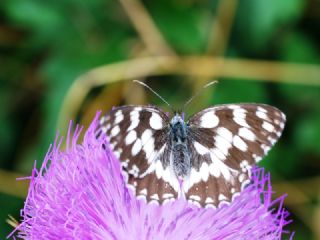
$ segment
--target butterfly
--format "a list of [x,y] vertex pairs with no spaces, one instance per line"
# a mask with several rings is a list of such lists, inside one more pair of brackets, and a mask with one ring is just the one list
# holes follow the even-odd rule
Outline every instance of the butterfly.
[[162,110],[154,106],[139,106],[131,105],[116,107],[101,117],[97,131],[97,137],[103,134],[107,137],[109,144],[115,155],[120,161],[128,187],[132,188],[138,198],[144,198],[148,202],[156,202],[162,204],[176,199],[182,195],[189,201],[201,207],[210,207],[217,208],[225,204],[231,203],[235,197],[239,195],[244,188],[250,181],[250,169],[265,156],[281,135],[286,121],[285,115],[277,108],[264,104],[245,103],[241,104],[232,104],[218,105],[204,109],[193,115],[185,122],[181,113],[175,112],[171,118]]

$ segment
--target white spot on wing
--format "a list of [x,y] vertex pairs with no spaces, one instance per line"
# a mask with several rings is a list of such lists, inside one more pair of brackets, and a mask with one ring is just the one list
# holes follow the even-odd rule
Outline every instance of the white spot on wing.
[[215,177],[220,177],[221,174],[226,180],[227,181],[231,181],[231,175],[230,171],[233,171],[228,166],[221,161],[212,153],[211,152],[210,156],[212,160],[212,162],[209,166],[209,173]]
[[269,136],[268,139],[269,142],[273,145],[276,143],[277,139],[275,139]]
[[146,129],[142,134],[141,138],[142,142],[143,145],[147,143],[152,137],[152,131],[150,129]]
[[138,125],[140,121],[139,122],[140,110],[138,108],[134,110],[130,113],[130,117],[131,123],[127,130],[128,131],[130,131],[136,128]]
[[234,117],[233,120],[239,125],[247,128],[251,128],[250,127],[246,121],[245,118]]
[[228,108],[233,110],[234,109],[238,109],[241,107],[239,105],[231,104],[227,106],[229,107]]
[[248,147],[246,143],[238,136],[237,135],[233,137],[233,145],[237,148],[242,151],[247,151]]
[[156,159],[153,159],[157,156],[158,152],[159,151],[155,151],[154,144],[154,140],[153,138],[148,141],[148,142],[143,145],[143,149],[145,152],[148,163],[150,163]]
[[[161,178],[166,182],[177,192],[179,191],[180,187],[179,181],[178,180],[169,166],[164,169],[162,164],[161,161],[156,161],[156,159],[151,159],[153,160],[149,167],[145,172],[140,175],[141,178],[147,175],[147,174],[151,174],[153,172],[155,173],[157,178],[159,179]],[[161,154],[166,146],[165,144],[157,153],[157,156],[161,155]]]
[[141,178],[146,176],[146,175],[151,173],[155,171],[156,173],[158,167],[160,168],[159,173],[159,177],[160,179],[161,175],[160,171],[161,172],[163,171],[163,167],[162,166],[161,161],[156,161],[163,152],[166,146],[166,144],[164,144],[159,151],[153,151],[152,153],[152,157],[148,159],[148,161],[150,164],[148,168],[145,172],[140,175]]
[[285,124],[283,123],[285,122],[281,122],[279,125],[281,129],[283,129]]
[[220,201],[227,200],[226,196],[222,194],[219,194],[218,199]]
[[195,195],[191,195],[188,197],[192,200],[194,200],[200,202],[201,198],[199,196]]
[[104,117],[103,115],[100,119],[99,124],[102,125],[105,123],[106,119],[105,115]]
[[234,109],[233,112],[233,116],[236,118],[245,118],[246,116],[247,111],[243,108],[239,107],[241,108]]
[[143,189],[138,193],[145,195],[147,195],[147,189],[145,188]]
[[261,112],[267,113],[267,110],[264,108],[260,106],[259,107],[258,105],[257,110]]
[[[209,156],[213,155],[219,160],[224,161],[226,158],[226,154],[225,156],[219,148],[214,148],[212,149],[211,150],[211,155]],[[213,158],[212,161],[214,161]]]
[[[156,175],[159,176],[166,182],[169,182],[172,187],[178,192],[179,188],[180,188],[178,180],[176,178],[168,166],[165,170],[161,165],[162,169],[162,173],[160,170],[161,175],[161,177],[159,173]],[[162,164],[159,160],[158,162],[162,165]],[[157,167],[156,170],[158,169]]]
[[206,182],[208,180],[209,176],[209,167],[207,163],[205,162],[201,165],[200,169],[199,169],[202,180]]
[[137,139],[137,135],[136,131],[132,130],[127,134],[127,135],[125,139],[125,143],[126,145],[130,145],[132,143]]
[[115,151],[114,150],[114,155],[117,156],[115,157],[119,159],[122,152],[122,149],[120,148],[118,149]]
[[153,199],[159,201],[159,197],[158,194],[154,194],[150,196],[150,199]]
[[209,152],[208,149],[201,144],[195,141],[194,143],[193,143],[196,150],[200,155],[203,155]]
[[247,160],[243,160],[240,164],[240,165],[242,172],[248,172],[251,168],[251,167],[248,162]]
[[261,144],[261,148],[263,149],[265,156],[271,148],[271,147],[264,144]]
[[140,139],[138,138],[135,142],[132,148],[132,151],[131,152],[133,156],[136,156],[140,151],[142,147],[142,144]]
[[232,145],[231,143],[233,138],[233,134],[227,129],[223,127],[219,127],[217,131],[218,135],[217,134],[214,138],[215,145],[218,150],[223,153],[224,157],[218,157],[222,160],[224,160],[228,154],[229,149],[233,146]]
[[262,157],[257,155],[258,154],[252,154],[252,156],[256,162],[258,162],[262,160]]
[[217,130],[217,134],[218,134],[228,141],[231,142],[233,137],[233,135],[231,131],[226,128],[222,127],[219,127]]
[[130,170],[127,172],[137,178],[139,175],[140,171],[138,167],[134,164]]
[[175,196],[171,193],[166,193],[162,195],[162,198],[165,199],[173,198]]
[[192,182],[192,185],[196,183],[200,182],[200,181],[202,177],[199,171],[198,171],[194,169],[192,169],[190,173],[190,177],[189,178],[191,184]]
[[219,118],[213,113],[215,112],[210,111],[205,113],[201,116],[200,120],[200,124],[199,125],[204,128],[213,128],[217,126],[219,122]]
[[111,137],[113,137],[117,135],[120,131],[120,130],[119,126],[117,126],[113,127],[113,129],[111,131]]
[[260,118],[260,119],[269,120],[269,119],[266,113],[262,111],[258,111],[260,110],[256,111],[256,116]]
[[127,168],[128,167],[129,159],[124,160],[126,161],[121,162],[121,166]]
[[154,139],[152,135],[152,131],[149,129],[148,129],[144,131],[141,137],[142,143],[142,147],[146,155],[146,158],[149,164],[150,163],[152,162],[154,157],[156,156],[157,152],[154,147]]
[[264,121],[262,125],[262,127],[266,130],[270,132],[273,132],[274,130],[274,126],[268,122]]
[[104,133],[108,132],[107,131],[107,128],[105,127],[101,127],[101,131]]
[[153,112],[151,117],[150,120],[150,125],[153,129],[158,130],[163,128],[163,121],[161,117],[156,113]]
[[251,141],[255,141],[255,137],[256,138],[254,133],[250,130],[244,127],[240,128],[238,132],[239,136],[243,137],[243,138],[248,140]]
[[238,178],[241,184],[243,182],[246,176],[245,174],[240,174]]
[[124,118],[124,116],[121,110],[120,110],[116,112],[115,117],[116,117],[114,122],[115,124],[119,124]]
[[208,197],[207,197],[205,201],[206,204],[214,203],[214,200],[212,198]]
[[221,173],[220,169],[217,167],[216,167],[214,163],[213,163],[209,165],[209,173],[215,177],[220,177]]

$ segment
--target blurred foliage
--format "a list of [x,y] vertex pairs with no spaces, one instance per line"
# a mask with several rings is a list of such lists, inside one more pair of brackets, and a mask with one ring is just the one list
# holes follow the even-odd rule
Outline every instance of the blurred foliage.
[[[2,0],[0,6],[0,169],[29,175],[35,159],[40,163],[56,134],[57,119],[67,91],[78,76],[95,67],[149,54],[143,42],[119,1],[101,0],[84,1],[76,0],[53,1],[31,0]],[[276,106],[286,113],[288,121],[283,137],[262,164],[272,173],[274,181],[303,179],[318,176],[320,171],[320,86],[295,85],[280,83],[269,83],[266,76],[266,82],[223,78],[219,79],[219,84],[208,90],[205,96],[210,96],[204,101],[190,106],[190,114],[211,104],[238,102],[261,102]],[[237,2],[233,24],[224,57],[257,59],[320,65],[320,10],[319,1],[293,0],[249,0]],[[170,47],[179,55],[194,54],[205,54],[210,41],[212,22],[222,1],[165,0],[161,1],[144,1],[143,4]],[[172,76],[150,77],[146,80],[154,89],[176,106],[180,105],[189,98],[194,90],[195,79]],[[23,199],[0,193],[0,235],[2,239],[11,229],[4,221],[10,213],[18,220],[19,209],[23,207]],[[117,99],[108,99],[110,92],[93,88],[78,115],[80,120],[92,106],[88,103],[98,96],[100,101],[122,103],[127,103],[128,96],[123,96],[123,84],[116,83],[106,88],[119,88]],[[289,228],[296,231],[296,239],[315,239],[314,226],[293,207],[287,206],[293,214],[294,222]],[[307,209],[319,207],[319,200],[313,195]],[[149,103],[162,105],[161,101],[147,93]],[[300,81],[308,83],[308,75]],[[213,34],[219,34],[219,29],[213,29]],[[252,69],[243,69],[244,72]],[[135,93],[125,92],[129,95]]]

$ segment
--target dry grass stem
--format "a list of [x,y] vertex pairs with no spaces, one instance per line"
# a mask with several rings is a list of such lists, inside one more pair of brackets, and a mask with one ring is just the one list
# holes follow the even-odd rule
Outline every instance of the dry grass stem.
[[[319,187],[320,183],[320,177],[313,177],[310,178],[292,181],[289,182],[285,181],[281,181],[273,184],[273,188],[276,192],[276,194],[281,195],[281,193],[287,193],[285,204],[290,208],[290,212],[294,213],[299,219],[303,222],[316,234],[318,232],[319,234],[319,223],[320,217],[319,212],[316,211],[320,208],[316,206],[312,206],[312,199],[316,199],[320,200],[320,191]],[[310,186],[307,188],[304,186]]]
[[151,54],[154,55],[161,55],[176,56],[175,52],[165,40],[160,32],[157,28],[151,17],[143,5],[139,0],[119,0],[133,25],[139,34],[142,40]]
[[25,198],[27,194],[29,183],[29,181],[25,180],[17,181],[16,179],[23,176],[23,175],[17,173],[6,171],[2,169],[0,169],[0,192],[3,193],[20,198]]
[[[209,37],[206,50],[206,55],[211,55],[215,57],[220,57],[224,56],[226,49],[228,45],[230,35],[234,21],[234,19],[238,3],[238,0],[219,0],[217,8],[217,12],[212,19],[211,27],[209,31]],[[193,87],[193,91],[196,92],[210,80],[215,77],[214,75],[212,76],[197,76],[192,83]],[[195,107],[199,108],[202,102],[206,102],[209,97],[209,94],[213,93],[214,89],[210,89],[200,96],[199,101],[195,102]]]
[[234,21],[235,16],[238,4],[238,0],[220,0],[217,9],[217,13],[213,19],[211,26],[211,29],[206,53],[211,55],[218,56],[223,56],[225,52],[228,45],[230,35]]
[[7,223],[14,228],[16,228],[19,224],[18,220],[16,220],[13,216],[9,215],[8,214],[8,218],[6,220]]
[[76,114],[79,112],[80,107],[88,93],[92,88],[115,82],[126,80],[140,79],[152,75],[166,75],[168,74],[190,76],[201,76],[209,78],[213,78],[220,77],[258,81],[265,81],[281,83],[287,83],[320,86],[320,68],[318,65],[304,64],[294,64],[278,62],[238,59],[228,59],[200,56],[190,56],[177,59],[174,57],[150,57],[135,59],[103,66],[94,69],[76,79],[66,95],[58,120],[58,125],[61,130],[66,130],[69,119],[75,119]]

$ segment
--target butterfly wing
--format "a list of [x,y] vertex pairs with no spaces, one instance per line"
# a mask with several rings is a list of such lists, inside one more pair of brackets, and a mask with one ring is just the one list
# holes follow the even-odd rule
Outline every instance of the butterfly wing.
[[113,109],[101,118],[97,135],[106,134],[111,148],[116,156],[121,162],[123,173],[127,181],[129,187],[133,188],[137,196],[145,198],[148,202],[153,201],[162,202],[176,198],[178,196],[179,186],[178,180],[171,174],[169,161],[170,157],[168,135],[168,130],[169,120],[165,113],[156,107],[148,106],[123,106]]
[[271,106],[262,104],[227,104],[205,109],[197,113],[191,117],[188,123],[189,127],[189,140],[188,144],[192,157],[192,169],[189,178],[183,183],[183,189],[187,199],[203,206],[219,207],[221,203],[230,203],[233,199],[244,187],[250,180],[250,168],[264,157],[280,136],[284,127],[285,121],[285,115],[279,110]]

